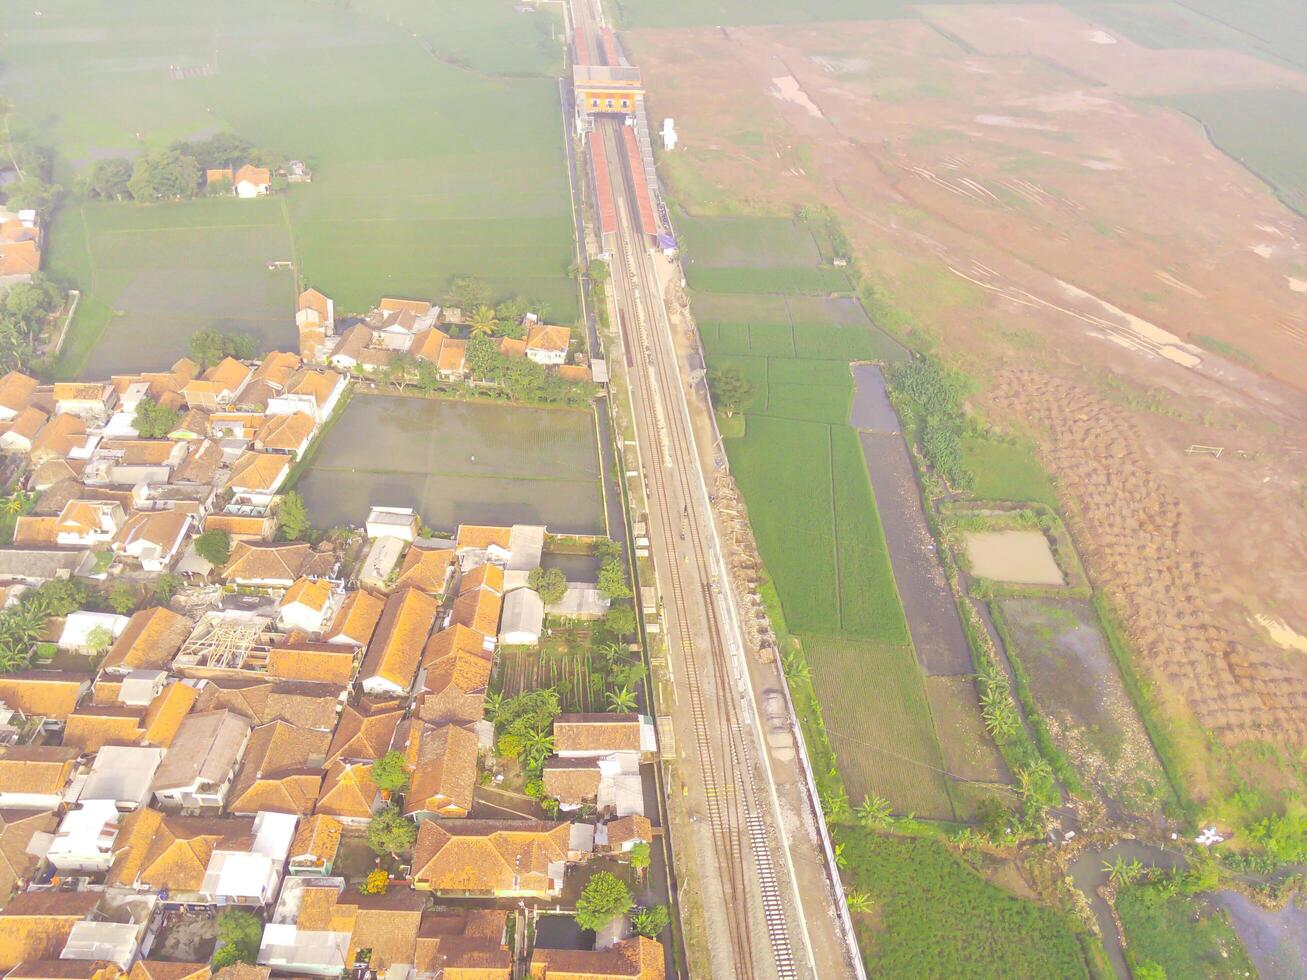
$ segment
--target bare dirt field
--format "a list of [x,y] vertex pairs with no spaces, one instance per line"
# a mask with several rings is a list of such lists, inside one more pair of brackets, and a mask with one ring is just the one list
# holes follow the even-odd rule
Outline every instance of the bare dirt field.
[[[821,202],[839,213],[862,270],[864,298],[883,325],[965,367],[981,384],[972,406],[992,425],[1033,436],[1058,484],[1091,575],[1120,607],[1125,631],[1168,706],[1233,742],[1249,739],[1307,743],[1307,661],[1281,637],[1307,634],[1307,278],[1307,222],[1283,206],[1252,174],[1212,146],[1193,119],[1145,99],[1244,85],[1307,89],[1307,76],[1233,52],[1162,51],[1140,47],[1069,11],[1049,6],[926,7],[918,19],[777,27],[634,31],[625,36],[646,76],[651,118],[674,116],[683,145],[659,163],[674,200],[692,213],[784,213]],[[1220,457],[1186,450],[1194,446],[1221,447]]]

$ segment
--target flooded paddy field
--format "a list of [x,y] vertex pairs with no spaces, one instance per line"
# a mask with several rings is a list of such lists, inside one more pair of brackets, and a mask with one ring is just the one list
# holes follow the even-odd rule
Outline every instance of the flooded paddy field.
[[590,412],[378,395],[356,396],[329,432],[298,487],[317,526],[360,525],[372,505],[415,507],[426,524],[435,530],[451,530],[461,523],[541,523],[555,533],[603,533],[604,523],[594,419]]
[[1144,816],[1156,812],[1165,791],[1164,776],[1148,735],[1135,711],[1092,604],[1086,600],[1007,597],[993,603],[1010,657],[1024,669],[1033,697],[1055,743],[1066,754],[1083,780],[1103,794],[1110,804]]
[[981,531],[965,533],[965,546],[972,573],[976,576],[1001,582],[1030,585],[1063,585],[1065,580],[1045,536],[1039,531],[1006,530],[989,532]]

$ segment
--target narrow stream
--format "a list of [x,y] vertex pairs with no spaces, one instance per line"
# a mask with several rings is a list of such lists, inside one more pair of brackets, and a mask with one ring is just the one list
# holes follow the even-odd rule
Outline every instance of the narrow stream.
[[1184,857],[1178,852],[1131,840],[1121,842],[1110,847],[1088,850],[1081,854],[1070,866],[1070,876],[1074,884],[1085,896],[1100,930],[1105,951],[1117,977],[1128,980],[1131,974],[1126,962],[1122,941],[1108,903],[1098,893],[1097,889],[1107,882],[1109,876],[1105,868],[1119,857],[1139,861],[1145,865],[1170,869],[1185,865]]

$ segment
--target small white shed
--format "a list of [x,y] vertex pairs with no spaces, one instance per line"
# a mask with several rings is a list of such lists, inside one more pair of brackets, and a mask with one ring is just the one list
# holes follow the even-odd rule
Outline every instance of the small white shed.
[[504,597],[499,638],[500,645],[535,645],[539,643],[544,617],[544,604],[538,593],[530,588],[522,588],[510,592]]

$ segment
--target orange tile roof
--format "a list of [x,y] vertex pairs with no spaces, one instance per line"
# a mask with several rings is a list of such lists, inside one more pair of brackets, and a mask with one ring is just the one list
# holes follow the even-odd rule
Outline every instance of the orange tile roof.
[[464,574],[459,584],[459,594],[463,595],[473,590],[484,588],[502,594],[504,590],[504,570],[498,565],[491,563],[485,563]]
[[29,515],[20,515],[16,518],[13,545],[22,547],[45,546],[52,546],[56,543],[59,518],[54,516],[48,517]]
[[558,715],[552,724],[556,751],[561,752],[566,750],[607,752],[616,751],[639,751],[641,747],[641,729],[640,716],[636,713],[579,713]]
[[143,708],[120,705],[83,707],[68,717],[65,724],[64,744],[85,753],[95,753],[106,744],[129,745],[137,741],[142,733]]
[[237,184],[246,181],[259,185],[270,185],[271,175],[269,168],[257,167],[249,164],[245,164],[235,171],[232,183]]
[[8,971],[23,961],[57,958],[76,922],[89,916],[97,907],[102,896],[93,892],[28,892],[15,895],[0,914],[0,969]]
[[16,413],[27,407],[39,384],[37,379],[17,371],[9,371],[0,380],[0,406]]
[[451,549],[436,549],[414,546],[409,549],[395,583],[396,587],[413,587],[433,595],[443,594],[450,567],[455,559],[455,552]]
[[483,690],[487,686],[492,670],[492,657],[484,650],[483,635],[463,624],[456,624],[435,634],[428,643],[423,660],[425,670],[424,689],[429,692],[440,693],[451,688],[467,693]]
[[398,702],[376,707],[347,705],[344,709],[328,750],[328,762],[340,759],[348,760],[371,761],[380,757],[390,748],[397,728],[404,715],[404,709]]
[[481,550],[493,545],[506,549],[510,548],[511,532],[511,527],[470,525],[460,525],[457,532],[456,543],[458,549],[474,549]]
[[331,737],[328,733],[294,726],[278,721],[256,728],[252,733],[239,771],[231,787],[228,810],[234,813],[252,813],[263,810],[304,815],[311,813],[322,784],[321,766]]
[[66,786],[79,753],[75,747],[23,745],[0,746],[0,792],[52,795],[61,793]]
[[164,690],[149,704],[143,719],[144,732],[141,738],[145,743],[167,748],[171,745],[179,730],[182,722],[194,706],[199,696],[197,688],[178,682],[167,684]]
[[232,537],[264,538],[271,533],[272,521],[269,517],[245,516],[230,514],[213,513],[206,516],[204,520],[204,530],[218,529],[226,531]]
[[602,773],[596,759],[563,759],[555,757],[546,760],[542,772],[542,782],[546,793],[563,804],[578,805],[596,800],[602,779]]
[[304,543],[276,544],[270,545],[241,541],[233,545],[228,564],[222,573],[226,580],[271,581],[295,582],[311,557],[311,546]]
[[85,441],[86,427],[83,420],[70,412],[53,416],[32,441],[32,454],[34,458],[44,455],[66,456],[73,448],[81,445]]
[[132,967],[128,980],[207,980],[211,975],[210,966],[205,963],[160,961],[156,960],[138,960]]
[[570,840],[570,823],[520,820],[433,820],[420,822],[413,860],[413,878],[418,887],[439,891],[510,895],[528,893],[546,894],[551,892],[548,872],[550,864],[566,862]]
[[25,714],[54,718],[65,718],[72,713],[85,690],[89,690],[92,675],[61,671],[30,670],[0,676],[0,702]]
[[465,340],[450,338],[443,342],[437,364],[437,369],[444,372],[459,373],[465,370],[465,360],[467,343]]
[[385,607],[363,663],[361,674],[365,677],[380,677],[401,688],[407,688],[412,684],[420,663],[424,646],[435,620],[440,605],[435,599],[415,589],[409,588],[395,593],[386,600]]
[[253,373],[251,381],[265,381],[279,388],[283,388],[295,372],[301,365],[301,359],[297,353],[282,351],[272,351],[265,355]]
[[489,637],[497,635],[503,600],[499,594],[488,588],[479,588],[463,592],[453,604],[450,621],[451,625],[462,624],[478,631]]
[[106,396],[106,385],[102,383],[74,382],[58,382],[53,385],[52,392],[56,402],[75,400],[80,401],[102,401]]
[[408,815],[419,813],[433,813],[443,817],[464,817],[472,807],[474,787],[476,783],[478,744],[477,736],[469,730],[451,725],[433,727],[413,720],[408,727],[408,738],[404,750],[412,772],[412,783],[405,795],[404,812]]
[[317,643],[310,643],[292,639],[286,646],[273,648],[268,651],[266,669],[268,675],[291,680],[318,681],[346,686],[352,682],[356,660],[356,648],[349,645]]
[[392,965],[413,964],[418,931],[425,899],[408,890],[393,889],[383,896],[362,896],[351,890],[341,896],[356,907],[353,929],[345,962],[354,963],[360,949],[371,949],[370,966],[375,973],[383,973]]
[[233,172],[231,168],[226,168],[206,168],[205,175],[206,184],[215,183],[232,183]]
[[538,324],[530,327],[527,334],[526,345],[529,349],[554,352],[567,350],[571,339],[571,329],[563,326]]
[[557,373],[560,378],[570,381],[580,383],[590,383],[594,380],[590,367],[582,365],[568,365],[564,364],[557,367]]
[[316,424],[310,416],[299,411],[288,415],[270,415],[259,430],[256,437],[257,444],[264,449],[291,451],[299,451],[309,437],[313,434]]
[[29,444],[36,435],[49,419],[49,415],[34,406],[29,406],[19,411],[10,424],[6,432],[27,440]]
[[442,348],[449,337],[445,332],[437,328],[432,328],[417,335],[409,351],[412,356],[428,360],[438,364]]
[[226,486],[230,489],[261,491],[268,492],[276,489],[289,470],[289,459],[287,455],[247,451],[234,463]]
[[500,337],[498,341],[500,353],[506,356],[512,356],[521,357],[525,356],[527,348],[527,344],[525,340],[518,339],[507,337]]
[[371,639],[384,610],[385,600],[378,596],[365,590],[358,590],[347,594],[333,624],[326,634],[328,641],[342,636],[360,645],[367,645]]
[[337,760],[329,766],[313,811],[344,819],[365,820],[370,818],[379,799],[379,791],[372,779],[370,771],[370,763],[349,763]]
[[538,947],[532,951],[529,975],[532,980],[665,980],[665,960],[663,948],[657,940],[635,936],[603,950],[553,949]]
[[305,578],[300,578],[287,590],[279,603],[279,608],[283,609],[293,604],[298,603],[316,612],[323,612],[330,601],[332,593],[331,583],[324,579],[312,580]]
[[167,555],[179,550],[184,533],[190,525],[190,515],[182,510],[173,510],[138,512],[132,515],[118,532],[114,541],[124,549],[138,541],[144,541],[159,548]]
[[40,270],[41,252],[37,241],[29,239],[20,241],[0,243],[0,275],[19,275],[36,273]]
[[116,669],[159,669],[167,666],[190,634],[192,627],[190,619],[161,606],[135,612],[101,664],[103,670]]
[[418,300],[410,300],[386,297],[381,299],[378,308],[384,312],[407,312],[417,316],[422,316],[429,312],[433,305],[429,302]]
[[314,288],[308,288],[299,294],[297,301],[297,310],[312,310],[317,313],[322,320],[326,320],[330,314],[328,296]]
[[289,382],[287,389],[290,393],[311,395],[320,409],[324,406],[339,383],[342,376],[336,372],[325,369],[301,369]]
[[299,867],[309,863],[319,867],[330,865],[334,861],[338,851],[343,829],[341,822],[334,817],[326,814],[315,814],[300,821],[290,847],[289,856]]
[[126,815],[119,831],[117,856],[106,877],[106,884],[130,887],[140,885],[155,889],[167,888],[175,893],[199,891],[212,851],[225,841],[235,842],[250,835],[253,822],[251,818],[227,817],[182,817],[163,814],[146,806]]

